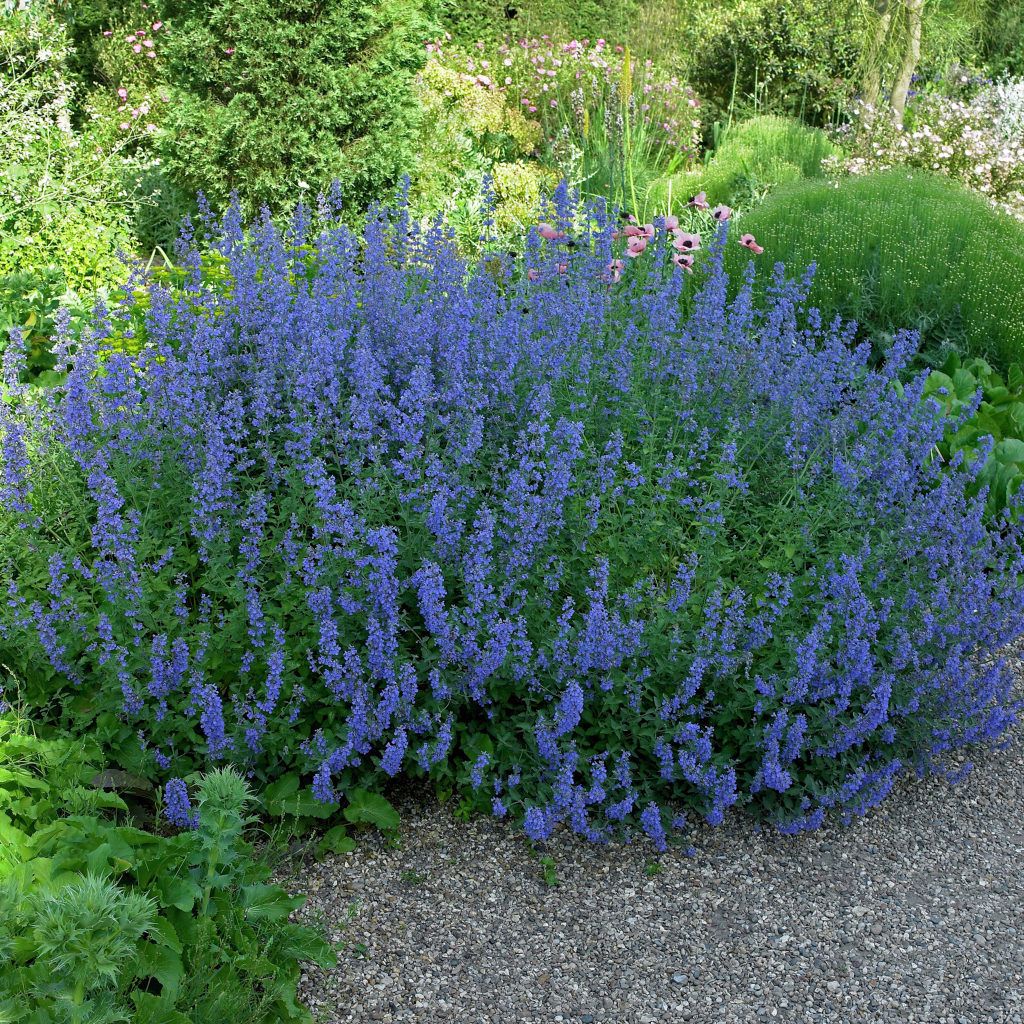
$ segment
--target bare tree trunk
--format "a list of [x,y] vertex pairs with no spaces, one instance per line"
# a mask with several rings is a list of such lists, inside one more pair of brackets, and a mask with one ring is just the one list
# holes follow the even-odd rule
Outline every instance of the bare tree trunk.
[[865,67],[862,85],[862,96],[864,101],[873,107],[878,105],[881,93],[882,54],[892,18],[892,12],[888,0],[881,0],[876,9],[879,17],[871,43],[865,56]]
[[891,105],[895,120],[902,125],[909,88],[920,59],[924,0],[903,0],[907,18],[906,35],[902,62],[892,92]]

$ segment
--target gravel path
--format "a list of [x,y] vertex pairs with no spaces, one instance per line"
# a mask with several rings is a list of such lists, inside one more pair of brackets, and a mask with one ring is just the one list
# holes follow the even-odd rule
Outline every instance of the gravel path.
[[391,849],[379,836],[369,836],[353,854],[297,866],[295,887],[311,895],[304,916],[323,921],[352,947],[333,972],[310,971],[300,991],[320,1021],[526,1024],[675,1021],[716,1024],[770,1021],[908,1024],[1000,1024],[1024,1022],[1024,734],[1004,753],[982,754],[969,778],[954,788],[943,780],[907,781],[879,808],[847,829],[832,826],[797,839],[758,835],[743,821],[698,833],[694,858],[673,851],[660,859],[661,873],[648,877],[649,852],[640,846],[600,847],[564,840],[550,844],[561,884],[547,887],[542,866],[523,839],[493,820],[456,821],[450,812],[411,796],[402,801],[401,845]]

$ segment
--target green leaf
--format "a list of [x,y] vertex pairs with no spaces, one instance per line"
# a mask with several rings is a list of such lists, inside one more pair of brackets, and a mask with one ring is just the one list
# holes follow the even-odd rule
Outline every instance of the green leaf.
[[178,953],[182,951],[182,944],[171,921],[166,916],[158,916],[155,920],[152,927],[148,929],[148,933],[153,941]]
[[291,897],[280,886],[259,884],[243,886],[240,892],[241,904],[247,918],[258,921],[262,920],[267,921],[285,920],[291,912],[304,905],[304,897]]
[[1016,438],[1007,438],[1000,441],[993,450],[992,457],[1001,464],[1017,466],[1024,465],[1024,440]]
[[978,389],[978,384],[974,376],[966,370],[962,369],[957,369],[952,376],[953,393],[959,400],[965,402],[972,398]]
[[149,942],[142,942],[139,949],[136,971],[138,978],[154,978],[159,981],[164,992],[172,997],[176,995],[184,975],[184,969],[181,953],[169,947]]
[[399,815],[392,805],[382,796],[357,788],[349,796],[349,803],[343,812],[346,819],[351,822],[371,824],[382,831],[392,831],[397,829],[400,821]]
[[184,912],[190,912],[201,893],[198,885],[190,879],[183,879],[168,875],[158,878],[157,887],[160,894],[162,905],[170,907],[174,907]]
[[355,841],[349,836],[345,825],[339,824],[328,830],[323,836],[318,844],[316,849],[319,856],[323,856],[328,853],[342,854],[353,851],[356,847]]
[[137,989],[132,994],[132,998],[135,1005],[135,1013],[132,1019],[134,1024],[192,1024],[188,1017],[174,1008],[174,999],[165,994],[157,996]]

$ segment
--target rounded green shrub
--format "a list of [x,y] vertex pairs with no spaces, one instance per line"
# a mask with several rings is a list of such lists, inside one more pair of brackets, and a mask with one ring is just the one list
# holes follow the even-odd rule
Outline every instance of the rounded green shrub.
[[[816,270],[809,301],[829,317],[837,315],[856,320],[865,332],[878,336],[910,325],[920,330],[925,347],[949,343],[1004,366],[1024,355],[1024,227],[993,208],[982,198],[947,180],[907,171],[893,171],[835,182],[805,181],[781,188],[759,208],[742,218],[743,231],[753,233],[765,250],[764,259],[783,261],[791,274],[815,262]],[[734,270],[747,261],[746,251],[730,246],[730,259]]]
[[412,89],[413,78],[426,59],[424,41],[435,31],[426,0],[338,0],[327,5],[313,0],[214,0],[179,19],[168,44],[167,64],[174,93],[163,135],[163,161],[180,188],[204,192],[214,205],[225,205],[234,190],[250,211],[264,204],[275,210],[286,207],[303,191],[313,194],[339,180],[348,203],[356,209],[389,192],[402,175],[414,168],[418,111]]
[[823,131],[808,126],[792,118],[767,115],[750,119],[729,128],[708,164],[656,182],[649,193],[650,205],[659,209],[667,209],[671,181],[671,197],[685,199],[703,189],[714,202],[723,202],[735,207],[746,208],[776,186],[805,178],[822,176],[822,160],[837,153],[837,148]]

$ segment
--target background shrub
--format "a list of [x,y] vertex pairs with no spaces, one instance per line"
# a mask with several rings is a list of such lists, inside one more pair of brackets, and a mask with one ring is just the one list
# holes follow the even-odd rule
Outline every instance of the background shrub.
[[823,177],[822,160],[838,153],[838,149],[820,129],[812,128],[795,119],[771,115],[765,115],[738,122],[724,131],[720,141],[705,164],[656,182],[650,192],[649,205],[656,209],[668,211],[670,183],[674,208],[702,189],[714,201],[745,209],[759,202],[777,185],[798,180]]
[[[948,345],[991,358],[1000,367],[1020,359],[1024,348],[1024,231],[1016,221],[992,209],[984,199],[949,181],[917,173],[892,171],[833,183],[808,181],[781,188],[760,207],[743,218],[743,230],[753,232],[760,243],[792,267],[817,265],[809,300],[826,315],[855,318],[863,330],[878,337],[910,324],[921,331],[926,348]],[[730,265],[736,271],[744,261],[742,252],[730,252]]]
[[658,848],[694,814],[716,823],[738,802],[787,831],[817,825],[831,809],[852,815],[880,800],[903,769],[940,769],[950,748],[1000,737],[1016,715],[1009,672],[974,660],[1022,632],[1020,529],[1006,518],[989,525],[983,499],[966,495],[981,467],[933,455],[949,428],[922,375],[900,382],[914,343],[902,335],[886,363],[873,369],[849,332],[803,315],[803,289],[778,277],[762,312],[748,287],[729,299],[718,238],[693,279],[672,261],[663,231],[613,275],[618,246],[602,213],[575,209],[560,189],[548,241],[531,231],[520,265],[491,258],[477,272],[459,260],[444,233],[372,217],[362,240],[331,222],[315,235],[303,210],[285,234],[262,222],[246,237],[233,210],[206,261],[186,255],[178,290],[150,287],[139,356],[99,355],[109,333],[124,333],[137,314],[123,307],[80,345],[65,387],[30,392],[10,384],[1,407],[0,656],[23,671],[27,701],[59,712],[145,773],[165,777],[227,762],[291,794],[310,777],[316,801],[349,800],[399,774],[427,775],[474,806],[517,818],[535,839],[563,824],[595,840],[622,828],[644,830]]
[[167,118],[161,157],[179,187],[205,193],[211,202],[222,208],[235,190],[248,211],[264,203],[276,211],[308,189],[312,196],[336,179],[343,183],[347,200],[356,209],[388,192],[404,173],[415,170],[417,112],[411,81],[425,61],[424,41],[434,33],[426,5],[418,0],[352,0],[324,5],[313,0],[217,0],[178,17],[167,51],[167,72],[174,94]]
[[5,172],[0,177],[0,276],[57,267],[74,290],[92,289],[119,273],[118,248],[131,248],[125,193],[120,171],[120,151],[91,130],[80,132],[72,124],[72,109],[76,88],[68,67],[71,50],[66,31],[46,4],[35,4],[0,16],[0,162]]

